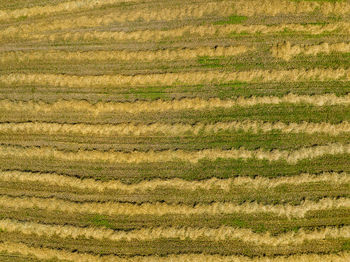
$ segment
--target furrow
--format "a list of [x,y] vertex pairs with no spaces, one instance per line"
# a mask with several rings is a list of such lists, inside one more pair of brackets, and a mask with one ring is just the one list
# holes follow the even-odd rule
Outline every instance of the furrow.
[[11,134],[15,133],[56,135],[55,134],[93,135],[106,136],[139,136],[159,134],[170,136],[191,135],[199,136],[203,135],[214,134],[221,132],[233,132],[240,131],[251,132],[257,134],[261,132],[266,133],[275,131],[279,131],[283,133],[304,133],[309,134],[322,133],[335,136],[350,132],[350,123],[346,121],[334,125],[326,122],[320,123],[314,123],[306,122],[298,123],[268,122],[247,120],[245,121],[219,122],[212,124],[208,124],[198,123],[193,125],[180,123],[172,124],[155,123],[151,124],[142,124],[124,123],[112,125],[110,124],[98,124],[94,125],[88,124],[70,124],[48,123],[35,122],[17,123],[0,123],[0,133]]
[[350,51],[350,43],[335,43],[333,44],[325,43],[314,45],[292,45],[288,40],[284,42],[278,43],[271,48],[272,55],[275,57],[284,59],[284,60],[288,61],[292,58],[300,54],[308,55],[312,55],[314,56],[321,53],[328,54],[332,52],[349,53]]
[[0,222],[0,229],[10,232],[17,232],[25,234],[34,234],[40,236],[57,236],[61,238],[71,238],[75,239],[79,237],[84,237],[89,239],[119,241],[131,241],[135,240],[142,241],[161,239],[176,239],[183,240],[188,239],[192,240],[207,239],[211,241],[237,240],[258,245],[280,246],[293,244],[298,245],[302,244],[306,241],[317,241],[327,239],[350,238],[350,226],[345,226],[341,228],[328,227],[318,230],[307,232],[301,229],[296,232],[290,232],[276,236],[272,236],[268,233],[263,234],[255,233],[251,230],[247,229],[242,229],[225,226],[218,228],[194,228],[188,227],[178,228],[170,227],[166,228],[160,227],[150,228],[128,231],[114,231],[109,229],[83,228],[66,225],[50,225],[31,222],[22,222],[3,218]]
[[350,184],[350,175],[345,173],[332,173],[310,174],[301,174],[296,176],[271,178],[258,177],[254,178],[246,177],[242,177],[223,179],[212,178],[207,180],[195,181],[187,181],[179,178],[165,180],[157,179],[149,181],[145,181],[135,184],[126,184],[117,180],[113,180],[106,182],[99,181],[92,179],[82,179],[51,173],[40,173],[13,171],[0,171],[0,181],[9,182],[25,182],[40,183],[44,185],[65,187],[86,190],[94,190],[101,192],[110,190],[119,191],[123,191],[130,194],[137,192],[145,192],[154,190],[159,188],[188,190],[192,191],[199,190],[208,190],[219,189],[228,192],[232,190],[236,187],[251,189],[259,189],[274,188],[283,185],[294,185],[296,186],[311,183],[325,183],[332,185]]
[[2,53],[0,60],[2,63],[6,63],[10,61],[17,61],[22,62],[43,60],[48,61],[64,60],[67,61],[107,61],[111,60],[124,61],[131,61],[140,60],[145,61],[166,60],[168,61],[193,59],[199,56],[207,56],[211,57],[220,56],[233,56],[242,54],[249,51],[253,51],[255,49],[244,46],[230,46],[228,47],[218,47],[214,48],[208,47],[201,47],[193,49],[180,49],[148,51],[128,51],[124,50],[116,51],[93,51],[79,52],[57,51],[49,51],[41,52],[43,51],[24,52],[20,51],[16,52],[10,52]]
[[208,205],[199,204],[194,207],[182,204],[152,203],[135,204],[108,202],[101,203],[93,202],[87,202],[79,203],[52,198],[47,199],[32,197],[15,198],[6,196],[0,196],[0,206],[13,209],[14,210],[30,208],[37,208],[50,211],[57,211],[71,213],[93,214],[110,215],[125,215],[129,216],[144,215],[162,216],[170,214],[190,216],[207,214],[211,215],[241,213],[247,214],[264,213],[272,213],[289,219],[294,218],[303,218],[310,211],[330,210],[340,208],[350,208],[350,199],[346,198],[335,199],[329,198],[324,198],[317,202],[307,200],[296,206],[288,204],[282,205],[267,205],[256,203],[247,203],[240,205],[229,203],[222,203],[218,202]]

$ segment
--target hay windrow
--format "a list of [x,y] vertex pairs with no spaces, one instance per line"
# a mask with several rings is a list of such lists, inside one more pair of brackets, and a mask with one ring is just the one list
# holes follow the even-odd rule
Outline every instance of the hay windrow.
[[207,99],[197,98],[186,98],[167,101],[163,100],[127,102],[100,102],[93,104],[83,100],[59,100],[52,103],[48,103],[39,101],[20,101],[0,100],[0,109],[6,111],[16,112],[20,111],[37,113],[42,112],[48,113],[53,112],[57,112],[64,110],[65,112],[80,111],[85,114],[99,115],[104,113],[119,112],[137,114],[148,112],[163,112],[170,111],[193,110],[197,111],[212,110],[218,108],[247,107],[269,104],[276,105],[285,103],[290,104],[304,104],[316,106],[346,105],[350,105],[350,95],[341,96],[337,96],[333,94],[317,95],[301,95],[290,94],[280,97],[273,96],[253,97],[248,98],[240,97],[233,99],[229,99],[211,98]]
[[346,208],[350,210],[350,199],[346,198],[335,199],[325,198],[317,202],[307,200],[296,206],[288,204],[282,205],[266,205],[258,203],[247,203],[240,205],[232,203],[222,203],[218,202],[210,204],[199,204],[194,207],[181,204],[152,203],[134,204],[106,202],[102,203],[88,202],[77,203],[70,201],[61,200],[53,198],[45,199],[33,197],[17,198],[4,196],[0,196],[0,206],[15,210],[35,208],[50,211],[58,211],[66,213],[98,214],[105,215],[125,215],[132,216],[143,215],[162,216],[170,214],[189,216],[194,215],[201,215],[205,214],[214,215],[240,213],[246,214],[267,213],[272,213],[282,217],[293,218],[302,218],[310,211],[330,210],[340,208]]
[[213,161],[217,159],[240,159],[245,160],[250,159],[274,161],[282,160],[290,164],[295,164],[300,161],[306,159],[311,159],[321,157],[327,155],[331,155],[350,154],[350,144],[333,143],[328,145],[315,146],[311,147],[306,147],[291,151],[283,150],[276,150],[268,151],[259,149],[255,150],[247,150],[243,148],[226,150],[212,149],[206,149],[194,151],[173,150],[157,151],[151,150],[147,152],[135,151],[129,153],[125,152],[107,151],[96,151],[80,150],[76,152],[61,151],[50,147],[29,147],[25,148],[10,146],[0,146],[0,156],[5,157],[31,158],[46,159],[54,159],[66,161],[80,161],[95,162],[136,164],[141,163],[153,163],[162,162],[181,161],[196,164],[201,160],[208,160]]
[[338,43],[330,44],[326,42],[317,45],[291,45],[291,43],[287,41],[279,43],[275,44],[271,49],[272,54],[274,57],[281,58],[287,61],[300,54],[308,55],[312,55],[314,56],[322,53],[327,54],[334,52],[341,53],[350,53],[350,44],[342,42],[343,43]]
[[261,133],[267,133],[275,131],[279,131],[283,133],[300,133],[313,134],[322,133],[337,136],[343,134],[350,133],[350,123],[346,121],[339,124],[305,122],[299,123],[291,123],[287,124],[282,122],[273,122],[253,121],[247,120],[245,121],[221,122],[210,124],[197,123],[193,125],[177,123],[173,124],[154,123],[145,125],[141,124],[125,123],[117,124],[113,125],[109,124],[70,124],[48,123],[35,122],[19,123],[0,123],[0,133],[24,134],[42,134],[53,135],[57,134],[76,135],[82,135],[86,136],[90,135],[109,136],[142,136],[156,134],[160,134],[166,136],[178,136],[190,134],[196,136],[215,134],[221,132],[233,132],[240,131],[251,132],[255,134]]
[[31,183],[38,183],[49,186],[54,186],[67,187],[67,189],[95,190],[101,192],[108,190],[121,191],[130,194],[137,192],[143,192],[152,191],[156,189],[166,189],[179,188],[186,191],[203,190],[212,190],[219,189],[228,192],[238,187],[257,190],[265,188],[274,188],[283,185],[294,185],[296,186],[305,184],[324,183],[330,186],[345,185],[350,183],[350,175],[346,173],[335,173],[309,174],[305,173],[300,175],[287,177],[269,178],[258,177],[254,178],[246,177],[242,177],[223,179],[214,178],[198,181],[189,181],[177,178],[164,180],[159,179],[155,179],[148,181],[143,181],[136,184],[126,184],[116,180],[112,180],[104,182],[91,179],[81,179],[53,173],[39,173],[15,171],[0,171],[0,181]]
[[153,256],[138,256],[127,258],[123,258],[115,256],[101,256],[75,252],[74,253],[55,249],[31,247],[20,243],[6,242],[0,244],[0,251],[12,254],[21,254],[26,256],[33,255],[40,259],[53,259],[57,258],[60,260],[83,262],[140,262],[168,262],[172,261],[185,262],[193,261],[214,262],[285,262],[308,261],[323,261],[346,262],[350,259],[350,254],[347,252],[336,254],[329,254],[325,255],[313,254],[294,255],[287,257],[281,256],[277,257],[259,258],[252,258],[241,256],[228,256],[212,255],[196,254],[170,255],[165,257]]
[[292,244],[296,245],[300,245],[307,241],[314,241],[326,239],[343,238],[350,238],[350,226],[345,226],[341,228],[327,227],[323,229],[310,232],[306,232],[302,229],[296,232],[291,232],[272,237],[269,233],[264,234],[256,233],[249,229],[242,229],[225,226],[218,228],[190,228],[192,227],[176,228],[172,227],[166,228],[159,227],[142,229],[129,231],[114,231],[110,229],[84,228],[66,225],[49,225],[31,222],[22,222],[3,218],[0,222],[0,229],[10,232],[18,232],[24,234],[34,234],[38,236],[57,236],[61,238],[71,238],[75,239],[79,237],[83,237],[102,241],[105,239],[113,241],[134,241],[132,240],[144,241],[158,239],[169,239],[171,238],[183,240],[188,239],[192,240],[207,239],[211,241],[237,240],[258,245],[280,246]]

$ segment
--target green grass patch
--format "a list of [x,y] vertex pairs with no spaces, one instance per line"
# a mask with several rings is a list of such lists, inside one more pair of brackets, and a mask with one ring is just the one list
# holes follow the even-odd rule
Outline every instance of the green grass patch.
[[233,219],[231,223],[231,225],[237,226],[241,228],[248,226],[246,225],[248,224],[244,221],[239,219]]
[[223,20],[218,21],[213,24],[217,25],[232,24],[238,24],[243,22],[247,20],[249,18],[245,16],[237,16],[233,15]]
[[125,95],[128,96],[132,96],[138,99],[151,100],[162,99],[166,99],[167,95],[166,92],[165,92],[168,87],[148,87],[146,88],[133,88],[129,89],[127,94]]
[[90,217],[90,222],[94,225],[98,227],[113,228],[114,228],[112,224],[105,216],[101,215],[94,215],[91,219]]
[[341,251],[350,251],[350,240],[345,240],[347,241],[344,241],[341,249],[343,250]]
[[[238,33],[236,32],[232,32],[227,35],[230,37],[236,37],[249,36],[253,36],[253,34],[246,32],[242,32]],[[256,35],[258,34],[260,33],[256,33]]]
[[223,61],[224,63],[224,57],[215,57],[202,56],[198,57],[197,61],[201,66],[202,67],[213,68],[220,67],[224,66]]
[[259,233],[263,233],[267,231],[267,229],[264,224],[260,223],[261,224],[257,224],[253,229],[254,232]]

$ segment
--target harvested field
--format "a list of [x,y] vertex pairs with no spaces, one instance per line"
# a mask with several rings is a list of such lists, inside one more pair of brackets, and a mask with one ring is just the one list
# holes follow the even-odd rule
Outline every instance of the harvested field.
[[172,0],[32,0],[0,1],[0,261],[163,262],[295,262],[349,262],[350,257],[350,2],[346,0]]

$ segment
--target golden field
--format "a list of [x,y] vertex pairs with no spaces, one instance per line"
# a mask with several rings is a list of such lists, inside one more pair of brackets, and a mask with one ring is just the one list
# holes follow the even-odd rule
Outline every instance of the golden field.
[[350,0],[162,0],[32,0],[2,0],[0,4],[0,261],[58,261],[209,262],[346,262],[350,261]]

